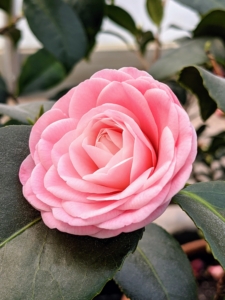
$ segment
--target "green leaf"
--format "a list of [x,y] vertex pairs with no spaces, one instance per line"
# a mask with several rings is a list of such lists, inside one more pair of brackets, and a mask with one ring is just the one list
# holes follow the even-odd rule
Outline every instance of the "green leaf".
[[83,236],[79,236],[71,235],[47,228],[41,221],[29,228],[23,233],[6,244],[0,251],[1,268],[0,273],[1,279],[0,283],[1,295],[2,299],[19,299],[28,300],[32,299],[41,300],[54,300],[58,299],[71,300],[87,300],[91,299],[100,292],[108,280],[112,278],[120,267],[126,256],[136,248],[138,241],[142,235],[142,230],[120,235],[116,237],[108,239],[100,239]]
[[179,76],[179,82],[197,96],[199,102],[201,115],[203,120],[205,120],[213,114],[217,107],[224,111],[225,111],[225,97],[224,99],[225,91],[225,79],[214,75],[213,74],[198,66],[191,66],[184,68],[181,72]]
[[158,80],[162,80],[167,78],[175,74],[183,68],[189,65],[194,64],[203,64],[209,60],[205,52],[204,47],[206,42],[210,41],[212,45],[213,50],[213,44],[219,40],[217,39],[208,38],[204,37],[198,38],[192,39],[181,44],[179,48],[173,49],[166,53],[153,64],[150,69],[149,72],[154,78]]
[[13,119],[21,122],[25,124],[29,124],[28,119],[35,120],[40,110],[40,107],[43,106],[45,111],[49,110],[53,105],[54,105],[55,101],[34,101],[30,102],[13,106],[11,106],[4,104],[0,104],[0,114],[6,115]]
[[0,0],[0,9],[3,9],[5,12],[10,13],[12,2],[12,0]]
[[77,14],[80,19],[87,35],[87,36],[89,43],[87,51],[87,55],[91,51],[95,43],[95,38],[101,27],[103,18],[104,17],[105,1],[103,0],[63,0],[66,2],[70,5],[71,5],[74,10]]
[[196,285],[188,259],[175,239],[160,227],[155,224],[151,224],[145,228],[146,230],[134,254],[130,255],[126,260],[121,270],[115,275],[115,280],[119,285],[122,290],[129,298],[137,300],[149,299],[154,300],[181,300],[197,300]]
[[197,26],[193,32],[194,36],[194,37],[207,36],[219,37],[225,40],[225,21],[224,23],[225,15],[225,10],[214,10],[205,15]]
[[0,192],[0,221],[0,243],[6,239],[39,216],[39,212],[32,208],[24,198],[22,194],[22,188],[18,176],[20,164],[26,157],[29,153],[28,142],[31,126],[12,126],[8,127],[0,128]]
[[71,235],[47,228],[38,218],[39,213],[31,207],[22,195],[22,188],[18,178],[19,166],[29,153],[28,142],[31,126],[8,126],[0,129],[0,203],[1,207],[0,212],[0,259],[1,263],[0,274],[1,299],[46,300],[54,300],[58,299],[71,300],[86,300],[91,299],[101,291],[107,281],[113,277],[129,253],[134,251],[140,238],[142,237],[143,229],[108,239],[100,239],[83,236]]
[[105,13],[108,18],[110,19],[118,25],[129,31],[131,34],[136,35],[137,31],[137,29],[134,21],[130,14],[126,11],[120,7],[113,5],[106,5]]
[[159,27],[163,18],[164,8],[163,9],[163,4],[162,0],[146,0],[146,5],[147,11],[152,21]]
[[225,251],[224,253],[225,245],[225,203],[224,199],[225,191],[225,182],[221,181],[211,182],[199,183],[191,185],[181,191],[173,198],[173,202],[179,204],[184,211],[189,215],[196,225],[201,231],[203,233],[204,237],[209,244],[213,254],[215,258],[219,261],[221,265],[225,268]]
[[146,50],[146,46],[147,46],[149,42],[151,42],[155,40],[153,33],[150,31],[142,32],[141,30],[137,35],[136,39],[138,43],[140,50],[142,54],[145,54]]
[[0,103],[5,103],[9,95],[9,93],[8,93],[6,84],[2,77],[0,75]]
[[25,62],[22,68],[19,79],[19,95],[24,95],[36,92],[44,91],[54,86],[60,82],[65,78],[67,74],[65,69],[63,65],[57,60],[56,60],[54,56],[45,49],[40,49],[34,54],[29,56]]
[[78,62],[85,55],[87,47],[87,40],[85,32],[79,18],[69,5],[61,0],[24,0],[24,4],[23,6],[25,15],[31,29],[37,38],[43,43],[44,47],[60,61],[61,61],[67,70],[71,70],[74,64]]
[[174,0],[177,1],[179,3],[189,7],[195,10],[200,14],[202,15],[205,14],[211,10],[219,9],[225,9],[225,4],[224,0],[203,0],[205,1],[199,0],[191,0],[193,1],[187,0]]
[[7,33],[7,34],[13,42],[15,48],[16,47],[17,47],[19,41],[21,37],[21,31],[18,29],[14,27],[12,27]]

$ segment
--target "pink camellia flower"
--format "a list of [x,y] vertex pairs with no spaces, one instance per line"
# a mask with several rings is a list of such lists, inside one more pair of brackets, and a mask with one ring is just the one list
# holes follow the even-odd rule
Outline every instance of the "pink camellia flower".
[[123,68],[118,70],[103,70],[96,73],[89,79],[72,89],[35,123],[32,129],[29,140],[30,154],[22,163],[19,174],[20,180],[23,185],[23,194],[30,204],[41,212],[44,223],[50,228],[56,228],[61,231],[77,235],[86,235],[102,238],[106,238],[118,235],[122,232],[129,232],[140,228],[151,222],[164,212],[171,199],[184,185],[189,177],[196,154],[196,135],[187,115],[174,94],[166,85],[155,80],[147,73],[133,68]]

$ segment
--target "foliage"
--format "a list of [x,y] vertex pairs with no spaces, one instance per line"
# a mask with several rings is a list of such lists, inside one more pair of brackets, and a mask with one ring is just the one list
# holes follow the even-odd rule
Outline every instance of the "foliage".
[[[176,1],[195,10],[199,14],[200,20],[196,27],[190,33],[191,38],[175,41],[177,47],[164,52],[160,40],[160,33],[164,16],[164,0],[145,0],[145,11],[156,27],[156,31],[144,30],[136,24],[134,18],[123,8],[103,0],[23,0],[24,15],[33,33],[42,44],[42,48],[28,56],[22,67],[14,91],[9,91],[2,75],[0,79],[0,115],[8,116],[7,120],[1,122],[0,129],[0,208],[0,271],[1,277],[0,286],[3,299],[67,299],[90,300],[99,293],[109,279],[114,278],[124,293],[132,299],[142,300],[151,293],[151,299],[196,299],[196,290],[195,281],[188,261],[181,248],[171,235],[156,225],[152,224],[143,229],[130,233],[122,234],[114,238],[100,240],[95,238],[74,236],[45,228],[38,213],[23,199],[21,187],[17,177],[19,166],[28,153],[28,138],[31,128],[28,124],[33,124],[43,112],[51,108],[55,101],[41,101],[9,106],[7,102],[8,97],[15,99],[20,96],[43,92],[63,81],[80,60],[89,57],[96,42],[96,36],[100,31],[104,17],[109,19],[131,34],[135,40],[137,53],[144,58],[149,43],[154,43],[156,51],[149,71],[156,79],[163,80],[173,89],[182,103],[186,105],[186,92],[193,94],[197,97],[201,116],[205,122],[218,108],[225,113],[225,28],[224,24],[225,12],[225,5],[223,0],[188,1],[180,0]],[[195,183],[182,189],[173,199],[191,218],[206,240],[214,256],[225,270],[225,207],[224,203],[225,181],[215,181],[213,174],[207,174],[209,182]],[[208,146],[204,148],[199,142],[196,163],[201,163],[210,168],[213,161],[221,161],[225,154],[225,131],[212,136]],[[16,48],[22,33],[16,27],[19,17],[0,30],[0,35],[11,38]],[[10,18],[12,1],[0,0],[0,6]],[[197,131],[199,138],[205,131],[207,125],[203,124]],[[223,174],[225,173],[225,166],[222,166]],[[195,181],[200,181],[195,175]]]

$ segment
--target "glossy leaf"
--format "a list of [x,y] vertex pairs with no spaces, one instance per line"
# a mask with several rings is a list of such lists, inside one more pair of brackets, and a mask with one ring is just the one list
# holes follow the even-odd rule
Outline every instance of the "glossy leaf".
[[194,64],[203,64],[209,60],[204,49],[206,41],[210,41],[212,45],[219,39],[215,39],[203,37],[199,38],[192,39],[183,43],[177,48],[171,50],[156,61],[150,68],[149,73],[155,78],[159,80],[165,79],[175,74],[183,68],[189,65]]
[[212,182],[199,183],[191,185],[181,191],[173,198],[173,202],[179,204],[184,211],[190,216],[198,228],[200,229],[209,245],[215,258],[219,261],[221,265],[225,268],[225,255],[224,251],[225,247],[225,203],[224,199],[225,191],[225,181],[216,181]]
[[29,205],[22,195],[22,189],[18,177],[19,168],[21,163],[29,153],[28,144],[28,140],[31,128],[31,126],[16,126],[0,128],[0,192],[0,207],[1,205],[0,214],[0,244],[6,239],[39,216],[39,212]]
[[214,75],[213,74],[198,66],[191,66],[184,68],[181,72],[179,76],[179,82],[197,96],[199,102],[201,115],[204,121],[205,120],[210,117],[217,107],[224,111],[225,111],[225,97],[224,99],[225,91],[225,79]]
[[212,11],[205,15],[195,29],[193,33],[195,37],[204,36],[210,36],[219,37],[225,40],[225,21],[224,23],[225,15],[225,8],[224,6],[224,10],[216,10]]
[[163,4],[162,0],[146,0],[146,5],[147,11],[152,21],[159,27],[162,21],[163,17],[164,7],[163,9]]
[[43,43],[44,47],[58,59],[69,70],[85,55],[87,48],[87,40],[85,32],[80,20],[71,7],[62,0],[24,0],[24,12],[31,29],[37,38]]
[[103,0],[63,0],[66,2],[71,5],[74,10],[77,14],[81,21],[86,33],[88,39],[89,45],[88,44],[87,55],[91,51],[95,43],[95,39],[96,35],[100,30],[102,23],[102,22],[104,15],[105,5],[105,1]]
[[10,13],[12,2],[12,0],[0,0],[0,9],[3,9],[5,12]]
[[23,233],[6,244],[0,250],[1,267],[0,272],[1,279],[0,283],[1,295],[2,299],[19,299],[28,300],[32,299],[41,300],[54,300],[58,299],[71,300],[87,300],[91,299],[102,290],[107,281],[111,279],[120,267],[126,256],[136,248],[138,241],[142,235],[142,230],[120,235],[116,237],[108,239],[100,239],[83,236],[79,236],[71,235],[47,228],[41,221],[29,228]]
[[[5,103],[9,94],[7,90],[7,87],[5,82],[1,76],[0,77],[0,103]],[[1,111],[0,113],[1,115]]]
[[41,49],[32,55],[28,56],[28,57],[23,66],[21,72],[19,79],[19,95],[23,95],[37,92],[44,91],[54,86],[60,82],[65,78],[67,74],[65,69],[63,65],[57,60],[56,61],[55,57],[45,49]]
[[225,9],[225,4],[224,0],[203,0],[205,1],[199,0],[191,0],[193,1],[187,0],[174,0],[177,1],[179,3],[184,5],[192,9],[197,11],[200,14],[205,14],[211,10],[213,10],[221,8]]
[[106,282],[114,276],[128,254],[136,249],[137,244],[143,233],[143,229],[130,233],[120,235],[114,238],[106,239],[100,239],[83,236],[71,235],[47,228],[38,218],[39,213],[31,207],[22,195],[22,188],[18,178],[19,167],[23,160],[29,154],[28,141],[31,126],[8,126],[0,129],[0,199],[1,208],[0,213],[0,259],[1,263],[0,274],[1,299],[46,300],[62,299],[67,300],[82,300],[92,299],[104,286]]
[[115,279],[124,293],[131,299],[140,300],[146,299],[157,300],[181,300],[196,300],[197,298],[195,281],[192,272],[188,259],[175,239],[160,227],[155,224],[150,224],[146,229],[142,239],[139,243],[138,247],[134,254],[130,255],[126,260],[121,270],[116,274]]
[[41,106],[43,106],[44,110],[45,111],[49,110],[53,105],[56,101],[33,101],[31,102],[25,103],[13,106],[11,106],[4,104],[0,104],[0,114],[9,116],[9,117],[13,119],[21,122],[25,124],[29,124],[28,119],[35,120],[39,113]]
[[131,34],[136,35],[137,31],[137,29],[134,21],[130,14],[122,8],[115,5],[106,5],[106,9],[105,13],[108,18],[109,18],[118,25],[129,31]]

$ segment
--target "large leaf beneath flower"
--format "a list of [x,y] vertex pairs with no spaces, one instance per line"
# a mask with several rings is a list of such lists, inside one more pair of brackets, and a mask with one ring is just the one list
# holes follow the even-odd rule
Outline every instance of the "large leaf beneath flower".
[[25,124],[29,124],[28,118],[30,120],[35,120],[39,114],[41,108],[43,105],[43,108],[44,112],[48,110],[52,107],[55,102],[56,101],[32,101],[34,102],[30,102],[13,106],[11,106],[4,104],[0,104],[0,114],[6,115],[13,119],[21,122]]
[[8,127],[0,128],[0,204],[0,243],[31,222],[39,216],[39,213],[29,205],[22,195],[22,188],[18,176],[19,168],[21,163],[29,153],[28,142],[31,126],[12,126]]
[[209,244],[213,254],[215,258],[219,261],[221,265],[225,268],[225,203],[224,199],[225,191],[225,182],[220,181],[211,182],[199,183],[191,185],[186,188],[178,193],[173,199],[174,202],[180,205],[183,210],[190,216],[196,225],[202,232],[206,240]]
[[173,49],[168,53],[164,55],[153,64],[150,69],[149,72],[153,77],[159,80],[165,79],[175,74],[179,71],[186,66],[193,64],[202,64],[208,61],[208,58],[205,52],[204,48],[207,41],[211,41],[212,47],[216,39],[206,38],[197,38],[188,41],[182,44],[179,48]]
[[183,69],[180,74],[179,78],[179,82],[197,96],[199,102],[201,115],[204,121],[213,114],[217,107],[225,112],[225,97],[224,99],[225,91],[225,79],[214,75],[213,74],[198,66],[190,66]]
[[158,26],[160,26],[161,22],[163,18],[163,14],[164,10],[163,8],[163,4],[162,0],[147,0],[146,3],[146,5],[147,11],[152,21]]
[[19,166],[28,153],[28,138],[31,126],[8,126],[0,129],[0,203],[1,207],[0,214],[0,259],[1,263],[0,274],[1,299],[46,300],[62,299],[67,300],[86,300],[91,299],[102,289],[106,282],[114,276],[128,254],[136,249],[137,244],[143,233],[143,229],[130,233],[120,235],[114,238],[106,239],[98,239],[85,236],[77,236],[71,235],[47,228],[42,221],[37,222],[39,213],[32,208],[22,196],[22,187],[18,179]]
[[67,74],[65,69],[63,65],[57,60],[56,60],[54,56],[44,49],[40,49],[34,54],[29,56],[23,65],[19,79],[19,95],[23,95],[36,92],[44,91],[52,87],[60,82],[65,78]]
[[211,10],[219,9],[221,8],[225,9],[225,4],[224,0],[203,0],[205,1],[199,0],[191,0],[193,1],[187,0],[174,0],[177,1],[179,3],[189,7],[195,10],[201,14],[205,14]]
[[24,0],[24,12],[31,29],[35,35],[43,44],[46,49],[55,56],[58,60],[62,62],[69,71],[75,63],[76,63],[85,55],[87,47],[87,40],[85,32],[80,20],[76,14],[70,6],[61,0]]
[[0,103],[5,103],[9,94],[7,90],[7,87],[5,82],[1,76],[0,77]]
[[225,21],[224,23],[225,15],[225,3],[224,5],[224,10],[215,10],[210,12],[202,18],[202,19],[193,32],[195,37],[204,36],[208,36],[219,37],[225,40]]
[[188,259],[175,239],[160,227],[155,224],[151,224],[145,228],[146,230],[143,237],[136,251],[126,259],[121,271],[116,274],[115,279],[123,291],[129,298],[137,300],[149,299],[154,300],[181,300],[196,300],[197,298],[195,281],[192,272]]
[[118,25],[129,31],[131,34],[136,35],[137,31],[137,29],[134,21],[130,14],[119,6],[111,5],[107,5],[105,11],[106,16],[109,18]]
[[81,21],[85,30],[88,40],[89,43],[87,51],[87,55],[89,54],[95,44],[95,38],[101,27],[102,22],[104,15],[105,5],[105,1],[103,0],[63,0],[66,2],[71,5],[73,9],[74,9]]

